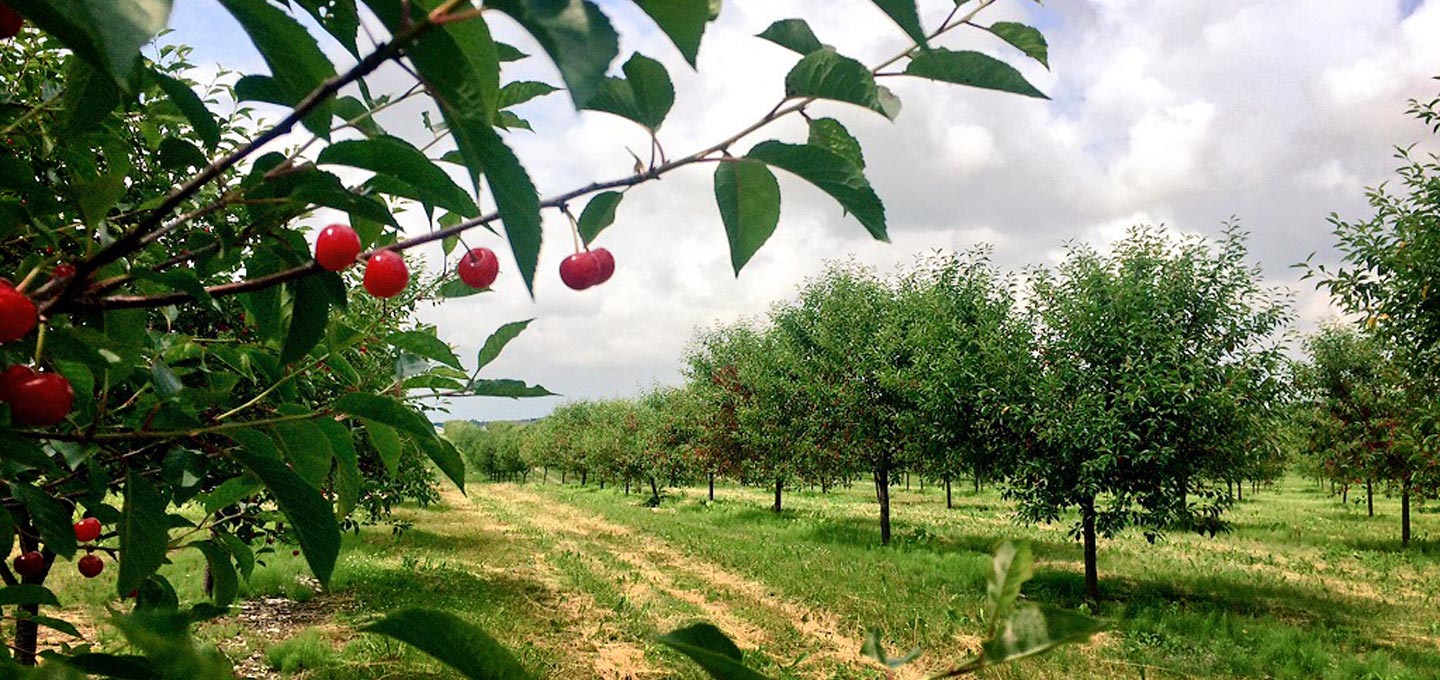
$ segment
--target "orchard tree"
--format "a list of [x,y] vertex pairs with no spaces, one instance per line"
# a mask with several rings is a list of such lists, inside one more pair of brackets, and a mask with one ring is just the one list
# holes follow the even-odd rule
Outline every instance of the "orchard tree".
[[[1411,496],[1434,497],[1440,490],[1440,410],[1433,397],[1440,386],[1440,294],[1430,289],[1440,275],[1440,161],[1433,155],[1419,159],[1407,148],[1397,152],[1400,161],[1398,189],[1386,184],[1366,192],[1374,216],[1362,221],[1347,221],[1334,214],[1330,219],[1342,261],[1338,268],[1307,264],[1307,274],[1370,333],[1381,340],[1386,351],[1393,353],[1393,365],[1409,409],[1387,461],[1384,477],[1400,484],[1405,517],[1401,542],[1408,544],[1408,502]],[[1411,100],[1409,113],[1435,134],[1440,134],[1440,96],[1427,102]]]
[[[914,77],[1042,98],[1014,67],[980,52],[945,49],[938,42],[957,28],[972,27],[1045,64],[1046,43],[1036,30],[1010,21],[984,25],[978,15],[993,2],[953,5],[940,23],[925,27],[914,2],[877,1],[872,12],[894,21],[895,55],[868,67],[828,46],[799,18],[778,22],[759,36],[798,55],[795,67],[776,81],[777,105],[690,154],[667,154],[660,131],[675,98],[667,68],[650,56],[632,54],[612,77],[620,40],[600,6],[583,0],[494,0],[479,8],[468,0],[347,0],[312,1],[220,0],[269,68],[199,92],[170,47],[141,52],[167,24],[171,0],[4,0],[0,70],[8,87],[0,112],[7,144],[0,159],[0,275],[0,343],[4,495],[0,537],[21,547],[13,567],[0,569],[8,601],[18,608],[14,660],[25,666],[36,661],[36,625],[63,625],[35,613],[60,601],[43,583],[58,560],[73,560],[92,576],[100,552],[117,560],[115,596],[136,595],[132,611],[115,621],[147,659],[55,654],[52,662],[100,672],[143,665],[145,675],[224,676],[227,662],[188,643],[186,623],[223,612],[254,558],[229,508],[263,506],[283,513],[315,576],[328,584],[339,549],[339,520],[356,484],[358,435],[391,470],[401,457],[426,457],[457,485],[463,485],[463,460],[416,404],[423,397],[549,395],[542,387],[479,375],[525,324],[501,327],[468,367],[433,333],[349,326],[339,316],[358,294],[389,300],[411,288],[416,248],[436,243],[456,277],[439,288],[439,297],[460,297],[494,285],[533,285],[540,264],[542,210],[570,216],[572,203],[588,201],[573,225],[579,246],[560,265],[559,279],[574,289],[604,284],[618,263],[596,240],[616,219],[625,193],[682,169],[713,166],[715,199],[737,273],[774,230],[781,214],[776,167],[829,194],[875,238],[886,238],[885,208],[866,180],[858,141],[821,109],[840,103],[894,119],[899,103],[876,76]],[[510,130],[531,128],[514,108],[558,87],[501,79],[501,65],[526,54],[493,38],[490,27],[501,16],[550,57],[574,106],[632,120],[650,137],[652,152],[632,173],[542,195],[505,139]],[[407,611],[366,629],[401,639],[463,668],[476,644],[436,647],[435,639],[489,640],[451,615]],[[332,359],[361,353],[381,342],[397,353],[392,387],[309,392],[301,388]],[[636,1],[691,66],[720,4],[712,0]],[[216,578],[211,600],[182,608],[157,568],[178,549],[203,552]],[[403,102],[426,108],[426,129],[410,138],[395,134],[390,108]],[[808,137],[795,143],[761,137],[779,121],[804,117]],[[496,252],[464,241],[487,229],[508,245],[505,278]],[[286,112],[273,124],[260,123],[249,103],[274,104]],[[317,209],[335,222],[310,238]],[[227,118],[215,117],[223,99],[241,102]],[[197,524],[179,512],[196,503],[205,513]],[[506,653],[491,651],[486,663],[514,665]],[[408,80],[387,92],[377,74]],[[217,314],[233,321],[228,332],[213,324]]]
[[1135,525],[1152,540],[1175,525],[1213,534],[1224,527],[1220,516],[1231,500],[1219,487],[1264,430],[1279,395],[1282,356],[1273,335],[1289,321],[1288,303],[1279,293],[1262,287],[1260,269],[1247,264],[1243,234],[1232,225],[1218,242],[1169,236],[1156,228],[1136,227],[1106,255],[1084,245],[1072,246],[1056,270],[1032,270],[1026,293],[1034,318],[1036,336],[1032,366],[1023,374],[1034,376],[1032,427],[1026,450],[1012,470],[1006,494],[1018,502],[1021,516],[1033,522],[1057,521],[1068,508],[1079,511],[1078,533],[1084,544],[1086,593],[1098,600],[1097,534],[1111,535]]

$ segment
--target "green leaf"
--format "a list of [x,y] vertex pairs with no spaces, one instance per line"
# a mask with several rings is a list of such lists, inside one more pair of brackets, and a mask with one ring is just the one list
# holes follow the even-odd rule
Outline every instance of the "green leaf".
[[129,91],[133,91],[141,68],[140,49],[165,27],[171,10],[172,0],[7,0],[6,4],[18,11],[94,67],[110,76],[116,84]]
[[403,448],[403,444],[395,429],[381,422],[362,418],[361,421],[364,425],[372,443],[391,477],[395,475]]
[[248,581],[253,571],[255,564],[254,554],[249,545],[231,533],[219,533],[218,538],[228,550],[235,561],[237,569],[242,577]]
[[117,592],[123,596],[136,589],[166,562],[169,522],[166,514],[167,500],[151,482],[131,470],[126,479],[121,520],[118,529],[120,545],[119,572],[116,581]]
[[112,619],[132,646],[140,650],[154,669],[153,677],[166,680],[183,678],[198,680],[217,680],[234,677],[234,672],[224,655],[213,646],[198,647],[189,633],[190,617],[187,613],[173,610],[154,609],[136,611],[128,615],[116,616]]
[[354,447],[352,431],[348,426],[330,418],[321,418],[314,423],[327,438],[336,463],[334,475],[334,485],[336,496],[336,519],[348,516],[357,505],[363,480],[359,469],[358,456]]
[[583,108],[599,90],[609,66],[618,54],[618,36],[608,19],[594,3],[581,0],[491,0],[485,4],[510,16],[531,34],[556,64],[577,108]]
[[436,291],[437,296],[443,298],[456,298],[467,297],[489,291],[489,289],[479,289],[473,288],[458,279],[452,279],[443,283]]
[[513,256],[528,290],[533,294],[533,282],[538,263],[542,237],[539,196],[532,181],[519,160],[489,124],[452,128],[458,145],[468,164],[476,164],[481,167],[497,206]]
[[757,36],[804,56],[825,49],[825,45],[816,37],[808,23],[801,18],[777,20]]
[[413,330],[393,333],[386,338],[386,342],[403,351],[433,360],[458,369],[463,369],[463,365],[450,347],[432,332],[421,330]]
[[465,677],[474,680],[522,680],[530,677],[513,655],[484,631],[456,615],[444,611],[413,608],[394,612],[380,620],[362,627],[362,631],[386,636],[417,648],[458,671]]
[[40,488],[24,482],[10,482],[11,496],[22,505],[28,513],[45,546],[58,555],[67,559],[72,558],[76,551],[76,546],[71,513],[67,508]]
[[150,76],[191,125],[196,134],[206,147],[213,150],[220,142],[221,130],[219,124],[200,98],[188,84],[152,68]]
[[919,18],[915,0],[872,0],[872,2],[894,21],[918,45],[928,48],[927,36]]
[[9,511],[0,505],[0,552],[7,556],[10,554],[14,545],[15,533],[15,527],[13,518]]
[[183,172],[206,167],[209,161],[202,151],[192,143],[175,137],[167,137],[161,141],[156,156],[163,167]]
[[368,137],[373,138],[387,134],[370,113],[370,109],[360,100],[351,96],[337,97],[334,103],[335,115],[344,122],[351,125]]
[[510,44],[499,42],[495,42],[498,60],[501,62],[512,62],[526,59],[529,55]]
[[619,191],[605,191],[592,197],[582,212],[577,222],[579,235],[586,246],[591,244],[601,231],[610,226],[615,220],[617,207],[625,195]]
[[0,429],[0,461],[4,462],[6,467],[17,466],[58,472],[60,468],[41,447],[28,439],[17,435],[6,429]]
[[744,665],[742,652],[726,635],[713,625],[701,623],[676,630],[658,638],[658,641],[685,655],[697,663],[715,680],[767,680],[764,676]]
[[866,165],[860,143],[839,121],[833,118],[819,118],[809,120],[809,136],[807,141],[808,145],[824,148],[847,160],[860,170],[865,169]]
[[906,74],[938,81],[989,89],[1045,99],[1049,98],[1030,84],[1019,71],[1009,64],[979,52],[969,51],[954,51],[942,48],[917,53],[904,70]]
[[506,84],[501,88],[499,96],[499,108],[504,109],[524,103],[536,98],[551,94],[559,89],[547,83],[535,81],[515,81]]
[[360,57],[357,42],[360,21],[354,0],[296,0],[328,33],[334,37],[354,56]]
[[318,156],[316,163],[342,165],[368,170],[406,185],[413,193],[409,194],[425,204],[438,206],[467,218],[478,217],[479,210],[471,196],[453,182],[449,175],[409,142],[392,136],[381,136],[370,139],[340,141],[326,147]]
[[463,493],[464,491],[465,465],[461,456],[452,443],[442,437],[417,439],[418,445],[436,465],[457,487]]
[[280,363],[286,364],[303,359],[324,336],[336,287],[344,294],[344,283],[335,272],[325,272],[315,275],[303,277],[295,282],[295,295],[287,332],[280,354]]
[[[350,214],[353,219],[358,217],[369,221],[398,227],[398,223],[384,202],[375,196],[361,195],[345,188],[338,177],[328,172],[313,170],[287,175],[278,181],[267,182],[266,188],[280,189],[279,195],[301,202],[336,209]],[[255,197],[263,197],[262,192],[257,192]]]
[[66,59],[64,75],[65,89],[63,96],[64,124],[67,131],[74,132],[93,128],[120,104],[120,93],[114,81],[110,76],[91,67],[89,63],[77,57],[73,56]]
[[781,196],[777,180],[764,163],[751,160],[735,160],[718,163],[714,178],[714,192],[729,243],[732,266],[737,276],[745,265],[775,231],[780,216]]
[[295,421],[274,425],[273,431],[285,453],[293,471],[308,484],[317,488],[321,486],[331,470],[333,454],[327,436],[311,421]]
[[[294,106],[336,74],[333,65],[303,26],[285,12],[262,0],[219,0],[222,4],[240,24],[264,59],[271,73],[274,83],[285,96],[287,105]],[[318,136],[328,139],[333,105],[327,101],[316,108],[314,114],[306,117],[303,122],[309,130]]]
[[177,375],[162,361],[156,360],[151,366],[151,380],[157,395],[166,400],[174,398],[184,387]]
[[502,129],[522,129],[533,132],[533,128],[529,122],[508,110],[503,110],[498,113],[494,122],[495,127]]
[[1022,585],[1032,576],[1033,555],[1029,544],[1022,542],[1017,544],[1007,541],[1000,545],[993,557],[992,570],[987,579],[987,602],[986,621],[990,622],[992,636],[1000,623],[1008,619],[1014,610]]
[[436,437],[434,426],[420,413],[393,398],[356,392],[344,395],[331,406],[337,412],[383,423],[423,439]]
[[262,485],[256,480],[248,477],[235,477],[225,481],[210,491],[201,496],[202,503],[206,512],[212,514],[234,504],[258,492]]
[[35,604],[59,607],[60,603],[51,590],[39,584],[18,584],[0,588],[0,606],[6,606],[28,604]]
[[796,145],[773,141],[765,141],[751,149],[747,157],[790,172],[809,182],[828,194],[865,226],[876,240],[887,241],[884,206],[859,169],[829,150],[809,145]]
[[[276,499],[278,505],[296,531],[300,545],[312,572],[327,588],[340,548],[340,532],[330,505],[315,488],[306,483],[280,460],[261,453],[251,452],[248,447],[232,452],[233,457],[262,480]],[[226,434],[243,445],[246,443],[235,437],[237,431]]]
[[476,381],[472,389],[472,394],[479,396],[506,397],[514,399],[553,396],[560,396],[538,385],[527,385],[522,381],[510,379],[487,379]]
[[625,78],[607,78],[602,84],[598,92],[583,108],[614,114],[635,122],[654,132],[661,126],[673,105],[675,97],[673,84],[664,66],[657,61],[636,53],[624,64]]
[[831,48],[825,48],[803,57],[785,77],[786,98],[818,98],[854,104],[870,109],[888,117],[889,113],[881,101],[874,78],[868,68],[856,60],[840,55]]
[[534,319],[529,319],[522,321],[508,323],[502,326],[490,335],[477,355],[477,372],[497,358],[507,344],[523,332]]
[[711,17],[710,0],[633,0],[664,31],[691,66],[695,67],[704,31]]
[[1016,609],[1000,626],[998,634],[982,643],[980,662],[987,667],[1009,661],[1050,651],[1062,645],[1085,641],[1105,627],[1103,622],[1077,612],[1027,604]]
[[[451,112],[461,112],[489,125],[498,106],[500,88],[499,77],[499,53],[485,20],[450,22],[428,31],[404,51],[419,74],[429,86],[452,128],[456,127]],[[393,34],[402,30],[403,24],[417,11],[428,11],[438,6],[441,0],[410,0],[414,7],[408,10],[403,0],[364,0],[368,6]]]
[[212,586],[211,599],[217,607],[226,607],[233,602],[238,592],[238,576],[231,560],[229,550],[217,540],[211,539],[189,544],[203,553],[208,563]]
[[1043,65],[1048,69],[1048,44],[1043,34],[1038,30],[1030,26],[1015,22],[996,22],[988,28],[995,35]]

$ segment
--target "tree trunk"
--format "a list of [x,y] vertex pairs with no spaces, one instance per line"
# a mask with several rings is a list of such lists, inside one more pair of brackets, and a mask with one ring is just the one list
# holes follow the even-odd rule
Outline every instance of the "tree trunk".
[[627,475],[625,478],[625,487],[624,491],[625,495],[629,495],[630,491],[630,479]]
[[1236,485],[1236,496],[1238,501],[1243,501],[1243,480],[1237,480]]
[[975,494],[979,494],[981,490],[981,480],[978,471],[974,476],[973,482],[974,484],[974,490]]
[[946,477],[944,481],[946,500],[946,505],[947,509],[953,509],[952,486],[950,477]]
[[563,486],[566,482],[567,474],[567,470],[562,469],[562,479],[561,483]]
[[1374,517],[1373,490],[1373,480],[1367,477],[1366,481],[1367,513],[1369,517]]
[[1401,539],[1402,547],[1409,547],[1411,533],[1410,512],[1410,499],[1411,479],[1408,477],[1402,481],[1402,502],[1401,511],[1402,533]]
[[714,500],[715,476],[713,472],[708,475],[708,500],[713,502]]
[[1344,484],[1342,487],[1342,504],[1348,504],[1348,484]]
[[907,492],[911,490],[910,481],[910,474],[908,470],[904,472],[905,486]]
[[604,476],[602,476],[599,481],[599,489],[603,490],[605,487],[606,480]]
[[1098,603],[1100,596],[1098,585],[1097,547],[1095,520],[1094,498],[1084,500],[1081,504],[1082,532],[1084,547],[1085,573],[1085,586],[1088,597],[1093,601]]
[[889,471],[887,466],[882,465],[875,468],[873,472],[877,497],[880,507],[880,524],[882,545],[888,545],[891,538],[890,503],[889,480]]
[[586,486],[588,479],[588,471],[581,471],[581,486]]
[[[18,604],[17,609],[28,614],[15,622],[14,660],[22,666],[35,666],[36,656],[38,641],[38,624],[34,618],[39,615],[39,604]],[[31,551],[40,550],[37,532],[28,516],[18,513],[19,525],[17,535],[21,554]],[[42,572],[38,578],[23,578],[21,583],[38,585],[43,584],[53,564],[54,556],[48,549],[43,551],[44,563]]]
[[782,491],[784,482],[782,477],[775,479],[773,511],[779,514],[782,510]]
[[651,501],[658,507],[660,500],[659,492],[656,480],[653,476],[649,478],[649,483],[652,493]]

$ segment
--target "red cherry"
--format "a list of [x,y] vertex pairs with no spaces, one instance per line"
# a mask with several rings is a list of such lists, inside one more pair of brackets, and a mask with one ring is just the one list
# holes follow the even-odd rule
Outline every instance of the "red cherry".
[[0,3],[0,39],[9,39],[15,37],[19,32],[23,24],[23,17],[16,12],[7,5]]
[[52,273],[55,278],[65,279],[73,277],[76,273],[76,269],[74,265],[70,263],[60,263],[55,266]]
[[600,268],[600,275],[593,285],[598,285],[609,280],[613,274],[615,269],[615,261],[613,256],[606,248],[599,248],[589,252],[590,254],[597,262]]
[[32,368],[22,365],[11,365],[0,377],[0,402],[10,402],[12,391],[16,385],[23,381],[35,376],[36,372]]
[[298,556],[300,555],[300,551],[298,550],[293,550],[292,552],[292,556]]
[[38,312],[34,304],[26,295],[7,283],[0,282],[0,343],[13,341],[28,335],[38,323]]
[[99,520],[93,517],[87,517],[78,522],[73,525],[75,536],[77,541],[83,543],[89,543],[97,540],[101,533],[102,526]]
[[499,265],[498,260],[494,252],[488,248],[481,247],[473,249],[461,257],[457,270],[459,278],[467,285],[473,288],[482,289],[490,287],[498,276]]
[[559,270],[560,276],[565,285],[574,290],[583,290],[592,286],[599,280],[601,273],[600,263],[589,253],[576,253],[566,258],[561,264]]
[[104,564],[101,558],[93,554],[87,554],[78,561],[77,566],[80,573],[86,578],[93,578],[99,575],[104,569]]
[[14,420],[19,424],[45,427],[52,426],[64,420],[73,408],[74,393],[69,381],[59,373],[36,373],[12,384],[5,390]]
[[360,240],[356,232],[348,226],[334,223],[322,230],[317,239],[315,247],[315,258],[322,268],[334,272],[342,271],[354,263],[361,250]]
[[409,280],[408,268],[400,254],[386,250],[373,254],[367,263],[363,283],[364,287],[371,295],[381,298],[390,298],[404,290]]
[[13,561],[14,570],[23,578],[30,579],[38,579],[44,574],[44,558],[39,551],[30,551],[17,556]]

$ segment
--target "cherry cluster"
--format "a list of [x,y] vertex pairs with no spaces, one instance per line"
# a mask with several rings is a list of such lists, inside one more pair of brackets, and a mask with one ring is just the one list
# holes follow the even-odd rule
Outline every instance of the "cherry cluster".
[[[22,425],[48,427],[62,422],[73,408],[74,395],[70,382],[58,373],[40,371],[30,365],[10,365],[0,376],[0,401],[9,405],[12,421]],[[38,324],[38,312],[36,306],[22,290],[0,279],[0,343],[12,342],[30,334]]]
[[[97,518],[87,517],[73,524],[75,539],[86,548],[86,554],[76,562],[78,572],[87,579],[97,577],[104,569],[104,561],[95,554],[96,544],[102,533],[102,524]],[[21,578],[31,581],[37,581],[43,578],[47,568],[46,559],[43,553],[37,550],[32,550],[15,557],[12,563],[14,570]]]

